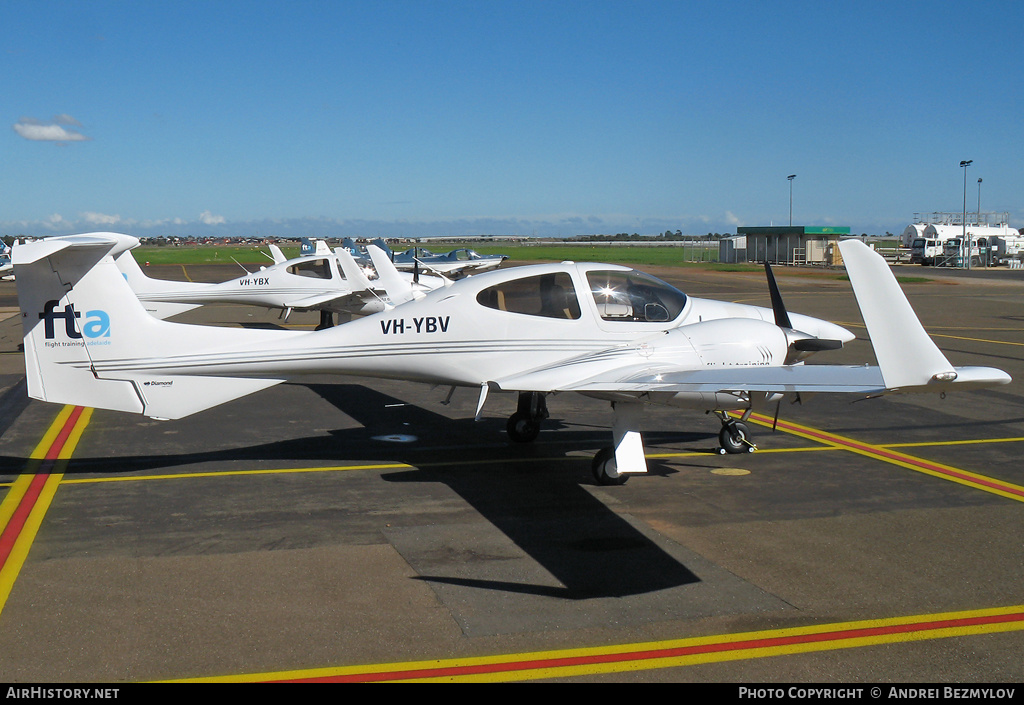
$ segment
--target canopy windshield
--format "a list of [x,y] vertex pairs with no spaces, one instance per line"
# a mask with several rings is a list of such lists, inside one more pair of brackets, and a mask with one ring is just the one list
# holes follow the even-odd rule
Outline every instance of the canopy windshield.
[[647,274],[634,270],[630,271],[591,271],[586,276],[600,316],[607,321],[652,322],[668,322],[678,317],[686,304],[686,295],[671,285]]

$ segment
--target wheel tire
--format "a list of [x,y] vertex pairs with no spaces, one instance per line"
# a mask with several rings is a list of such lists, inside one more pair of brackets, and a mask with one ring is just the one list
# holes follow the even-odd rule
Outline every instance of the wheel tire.
[[719,435],[720,444],[723,450],[731,454],[750,452],[753,448],[749,442],[750,434],[748,426],[742,422],[736,422],[733,426],[735,430],[735,436],[729,426],[723,426]]
[[510,416],[506,428],[509,438],[516,443],[528,443],[534,441],[538,436],[540,429],[539,423],[528,415],[520,412],[516,412]]
[[595,480],[599,485],[610,486],[614,486],[623,485],[628,479],[628,475],[619,474],[616,468],[615,453],[613,448],[604,448],[596,454],[592,462],[592,470]]

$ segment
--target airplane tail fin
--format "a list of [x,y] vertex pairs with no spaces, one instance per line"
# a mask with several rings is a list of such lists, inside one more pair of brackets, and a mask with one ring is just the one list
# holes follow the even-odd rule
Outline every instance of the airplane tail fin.
[[349,250],[343,247],[335,248],[335,254],[338,258],[339,263],[346,278],[354,292],[367,291],[371,289],[371,283],[357,263]]
[[394,257],[394,253],[383,238],[377,238],[371,242],[376,246],[383,252],[393,261]]
[[271,243],[268,247],[271,253],[271,258],[274,264],[279,264],[285,262],[286,258],[279,246],[275,244]]
[[927,334],[884,258],[858,240],[840,241],[839,247],[887,389],[898,391],[941,391],[945,389],[992,386],[1010,382],[1010,376],[998,369],[981,367],[954,367]]
[[131,251],[124,251],[114,259],[118,269],[150,315],[163,319],[197,308],[201,304],[194,304],[166,301],[160,301],[162,297],[183,293],[189,293],[195,289],[197,285],[190,282],[183,282],[164,280],[155,280],[144,273],[138,264]]
[[174,357],[271,344],[302,333],[260,330],[242,330],[169,323],[148,315],[112,259],[138,244],[136,239],[112,232],[45,238],[14,249],[24,341],[28,396],[45,401],[146,414],[158,418],[178,418],[278,383],[281,379],[226,378],[174,373]]
[[115,257],[115,261],[119,270],[128,282],[133,291],[140,292],[147,292],[154,289],[153,281],[142,271],[130,250],[126,250]]
[[414,298],[414,291],[411,282],[403,278],[386,252],[375,244],[371,244],[366,247],[378,276],[379,285],[386,291],[391,304],[398,305]]

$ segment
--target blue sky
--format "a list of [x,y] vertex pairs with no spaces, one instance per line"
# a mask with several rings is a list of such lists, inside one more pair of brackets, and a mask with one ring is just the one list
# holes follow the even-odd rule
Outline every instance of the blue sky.
[[916,212],[962,209],[966,158],[968,210],[976,210],[981,177],[981,210],[1010,211],[1011,225],[1024,226],[1024,2],[740,2],[419,0],[239,1],[0,0],[0,112],[10,129],[0,130],[0,234],[47,234],[109,229],[133,234],[380,235],[655,233],[735,232],[737,225],[787,224],[789,217],[789,174],[793,174],[793,219],[796,224],[850,226],[855,233],[900,233]]

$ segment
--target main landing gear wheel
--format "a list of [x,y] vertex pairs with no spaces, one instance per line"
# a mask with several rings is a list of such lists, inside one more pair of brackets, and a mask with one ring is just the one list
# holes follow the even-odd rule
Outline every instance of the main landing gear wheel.
[[592,470],[594,477],[598,484],[608,486],[612,486],[623,485],[628,479],[628,475],[618,473],[616,465],[614,448],[608,448],[603,449],[596,454],[592,462]]
[[506,428],[509,438],[513,441],[519,443],[528,443],[534,441],[539,434],[540,428],[539,422],[526,413],[518,411],[511,415],[508,420]]
[[720,447],[720,454],[735,454],[747,452],[752,453],[756,448],[750,441],[750,431],[748,426],[744,422],[735,421],[723,425],[719,435]]
[[522,443],[528,443],[534,441],[539,434],[541,422],[549,416],[544,394],[536,392],[520,392],[517,404],[517,411],[510,416],[506,428],[509,437],[513,442]]

